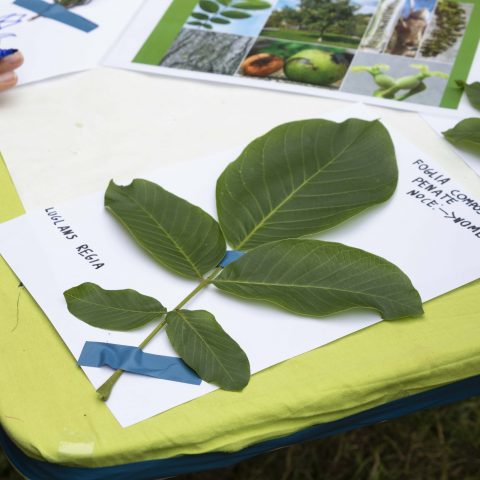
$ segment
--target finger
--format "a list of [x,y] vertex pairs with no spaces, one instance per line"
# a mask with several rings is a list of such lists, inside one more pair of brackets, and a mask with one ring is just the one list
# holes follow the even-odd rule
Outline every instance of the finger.
[[17,83],[17,76],[14,71],[7,71],[9,72],[1,73],[0,76],[0,92],[12,87]]
[[10,71],[14,70],[22,65],[24,60],[22,53],[18,51],[13,54],[6,57],[0,60],[0,74]]

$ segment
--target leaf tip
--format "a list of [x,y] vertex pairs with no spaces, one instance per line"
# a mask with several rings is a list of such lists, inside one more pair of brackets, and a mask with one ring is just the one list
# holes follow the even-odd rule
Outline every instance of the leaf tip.
[[402,312],[389,312],[381,311],[381,318],[386,321],[392,321],[404,319],[417,318],[423,316],[424,314],[423,304],[417,291],[415,289],[414,293],[417,297],[414,302],[410,305]]
[[227,391],[240,393],[241,392],[243,391],[248,384],[250,379],[250,376],[246,381],[241,383],[229,386],[221,386],[220,388]]

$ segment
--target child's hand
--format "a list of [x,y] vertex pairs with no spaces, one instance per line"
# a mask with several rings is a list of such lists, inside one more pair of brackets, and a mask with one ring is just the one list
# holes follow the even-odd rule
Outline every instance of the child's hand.
[[18,51],[1,59],[0,60],[0,92],[9,88],[13,87],[17,82],[17,76],[14,70],[21,66],[23,62],[23,55]]

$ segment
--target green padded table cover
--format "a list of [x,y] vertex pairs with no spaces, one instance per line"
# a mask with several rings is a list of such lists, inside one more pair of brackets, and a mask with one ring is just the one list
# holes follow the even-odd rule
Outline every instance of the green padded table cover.
[[[406,396],[480,374],[480,280],[426,303],[424,317],[390,322],[382,322],[256,374],[242,393],[216,391],[127,428],[120,427],[106,406],[96,398],[95,391],[49,321],[4,261],[0,259],[0,423],[11,439],[30,457],[54,463],[92,468],[146,460],[164,459],[183,454],[237,451],[255,443],[280,437],[316,424],[333,421]],[[23,208],[5,164],[0,157],[0,222],[23,214]]]

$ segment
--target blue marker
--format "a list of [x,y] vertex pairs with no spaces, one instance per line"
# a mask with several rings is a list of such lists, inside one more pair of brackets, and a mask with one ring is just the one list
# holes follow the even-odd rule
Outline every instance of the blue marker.
[[1,49],[0,47],[0,60],[17,52],[19,50],[15,49]]

